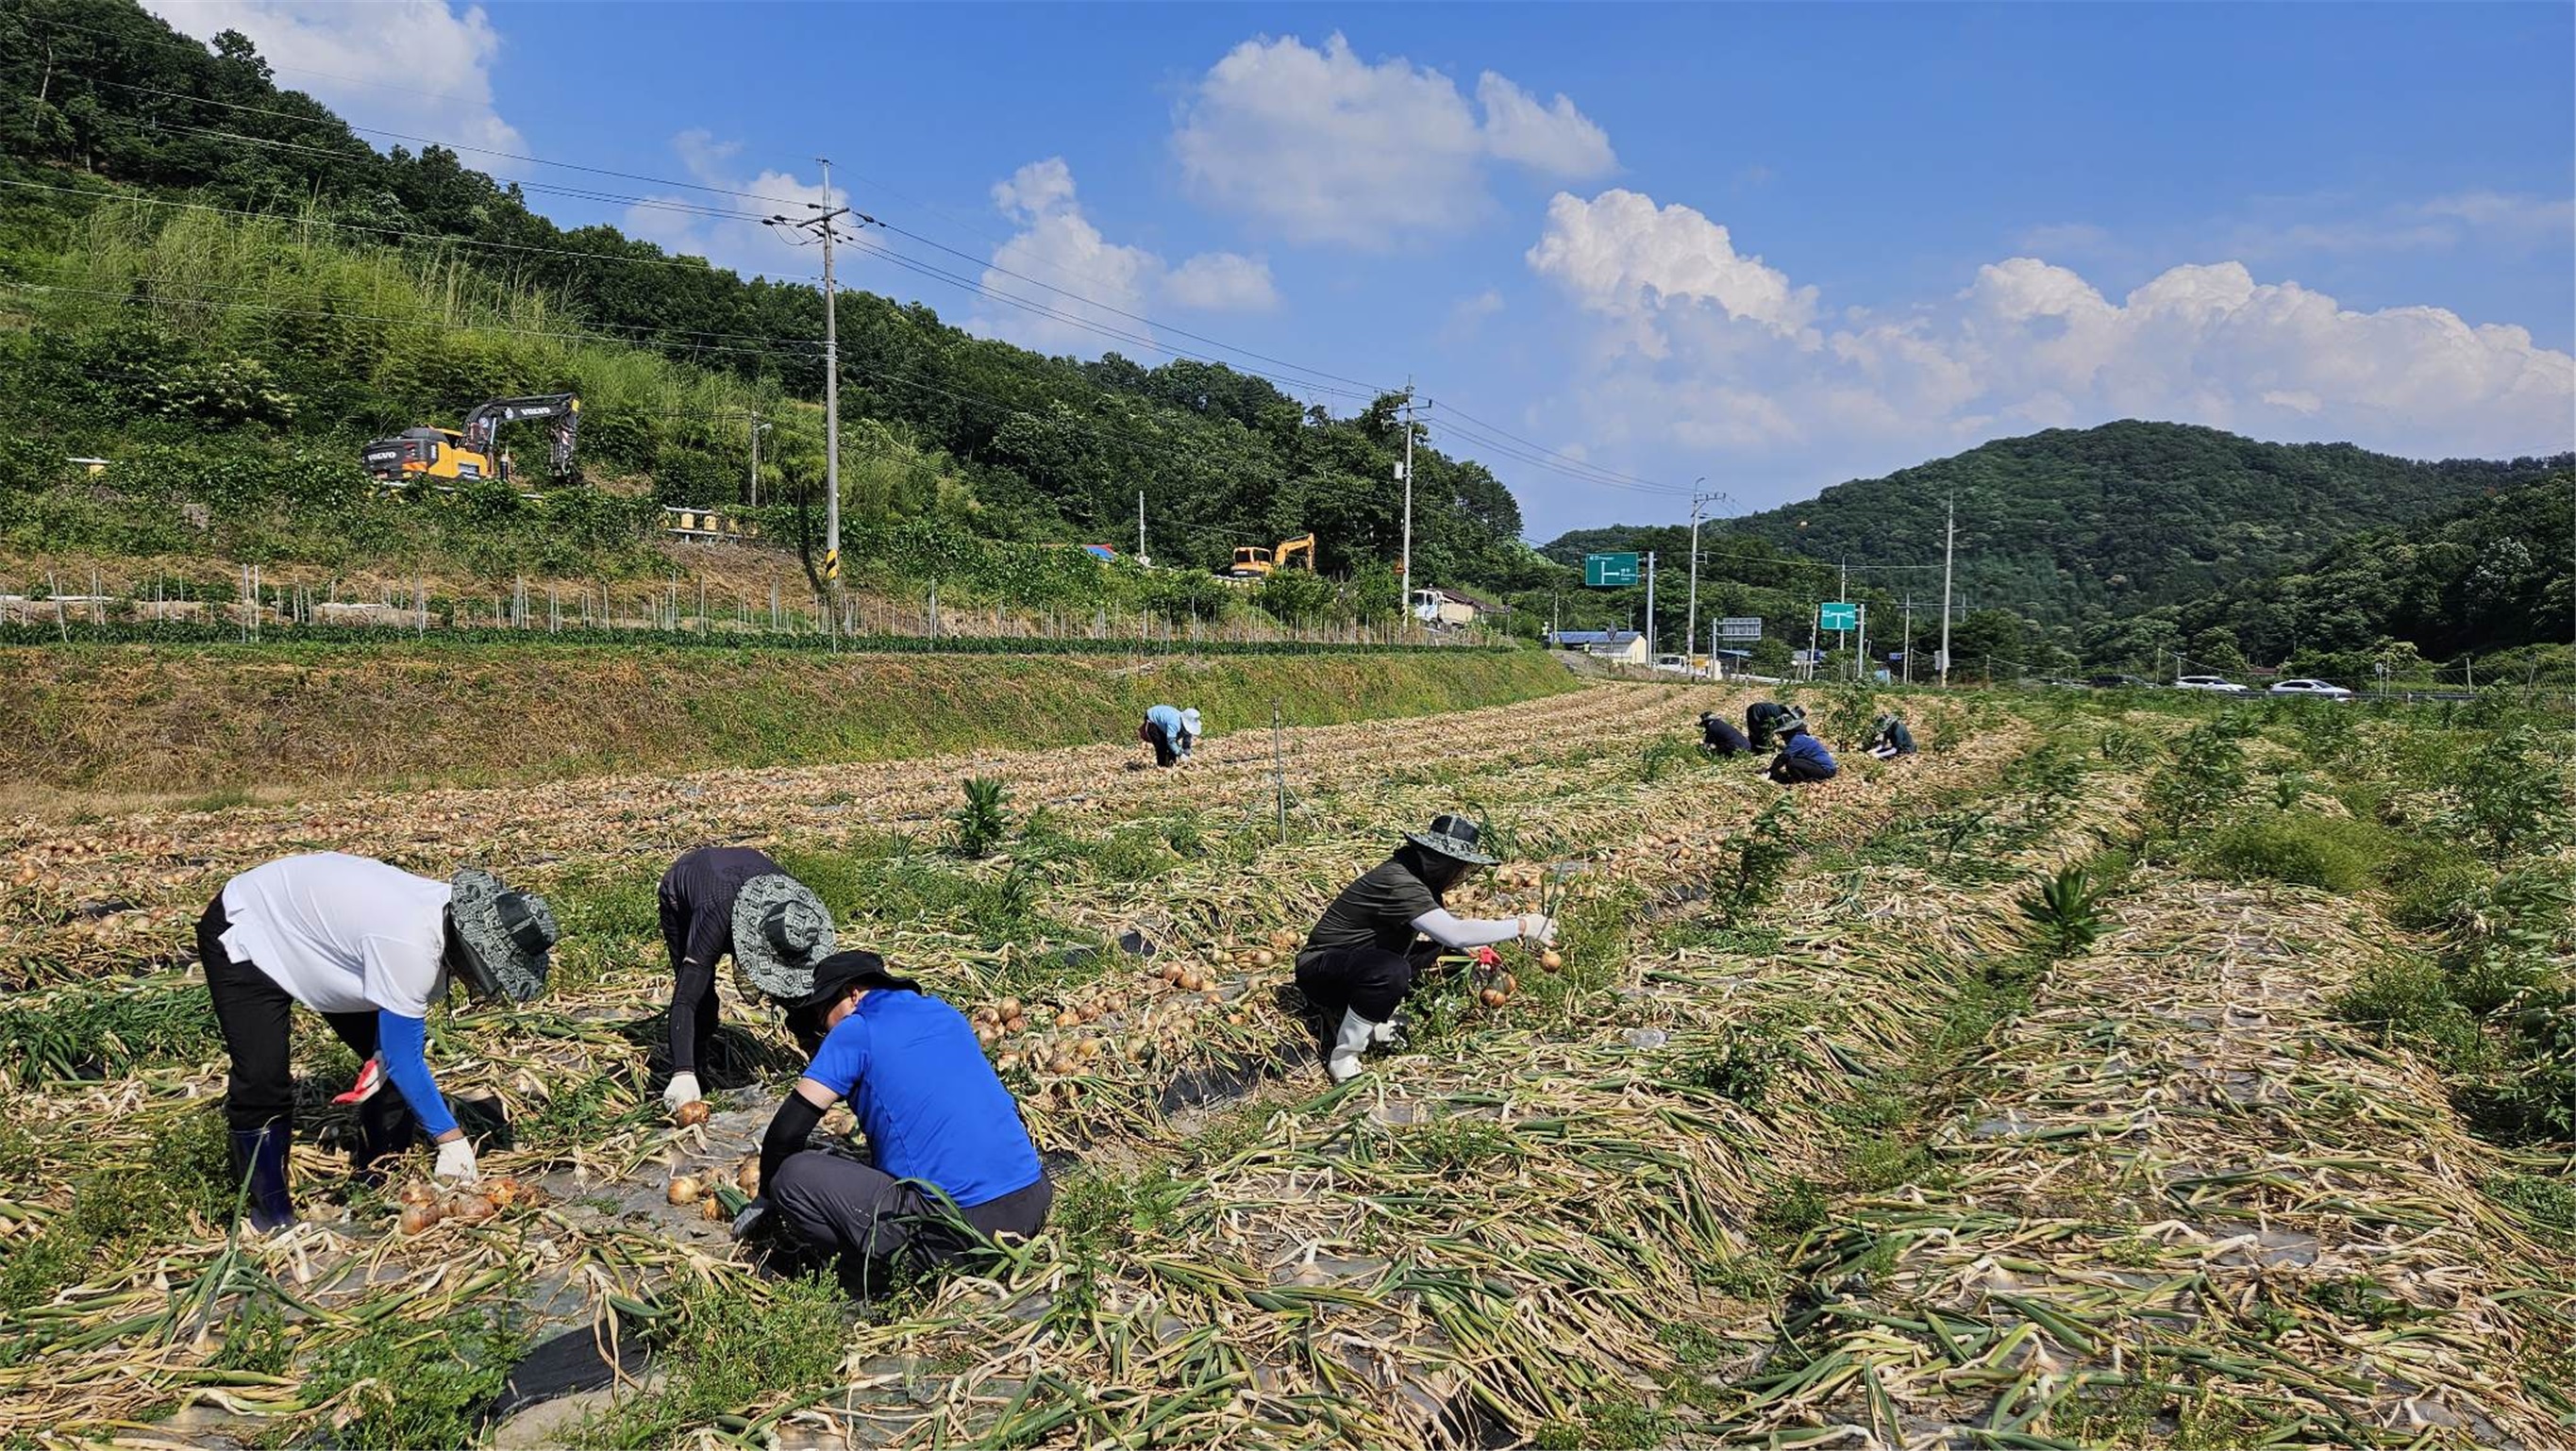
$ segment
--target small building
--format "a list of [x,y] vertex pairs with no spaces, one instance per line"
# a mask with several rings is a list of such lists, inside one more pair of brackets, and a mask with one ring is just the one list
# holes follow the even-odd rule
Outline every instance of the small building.
[[1646,643],[1641,633],[1632,631],[1558,631],[1549,637],[1552,647],[1567,650],[1579,650],[1596,658],[1644,666],[1648,663]]

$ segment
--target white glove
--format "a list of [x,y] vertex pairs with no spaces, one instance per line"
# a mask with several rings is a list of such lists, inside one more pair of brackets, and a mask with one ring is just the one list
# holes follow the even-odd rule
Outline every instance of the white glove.
[[1543,945],[1553,944],[1556,934],[1556,925],[1553,918],[1537,913],[1525,913],[1518,918],[1519,934],[1522,938],[1536,941]]
[[476,1154],[469,1140],[461,1136],[456,1139],[439,1143],[432,1177],[465,1185],[473,1184],[478,1178]]
[[662,1097],[666,1107],[675,1110],[688,1103],[699,1101],[702,1096],[698,1082],[693,1072],[682,1071],[673,1074]]

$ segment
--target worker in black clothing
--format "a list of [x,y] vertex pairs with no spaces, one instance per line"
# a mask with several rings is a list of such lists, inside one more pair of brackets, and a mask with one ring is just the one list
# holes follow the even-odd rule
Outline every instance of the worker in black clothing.
[[1803,720],[1803,710],[1766,700],[1756,702],[1748,707],[1746,714],[1746,730],[1751,751],[1769,751],[1783,734],[1783,727],[1790,719]]
[[1901,718],[1893,713],[1881,713],[1874,722],[1864,746],[1870,755],[1883,759],[1918,753],[1916,742]]
[[743,847],[705,847],[682,854],[664,874],[657,892],[661,927],[675,980],[668,1020],[671,1076],[663,1100],[674,1109],[702,1097],[697,1071],[705,1059],[721,1016],[715,984],[715,962],[729,951],[754,986],[776,1002],[796,1002],[813,989],[813,964],[833,952],[836,937],[829,913],[817,896],[761,851]]
[[1728,721],[1712,712],[1703,712],[1698,719],[1703,732],[1702,749],[1724,758],[1750,753],[1753,748],[1744,733],[1738,730]]
[[1498,859],[1479,851],[1476,823],[1444,813],[1423,832],[1409,832],[1390,859],[1360,877],[1330,904],[1296,957],[1295,978],[1302,993],[1335,1028],[1326,1056],[1327,1073],[1338,1083],[1358,1075],[1363,1050],[1395,1042],[1394,1014],[1425,968],[1445,950],[1465,951],[1518,937],[1548,944],[1556,935],[1553,921],[1536,913],[1495,920],[1458,919],[1444,908],[1445,894],[1475,868],[1494,865]]

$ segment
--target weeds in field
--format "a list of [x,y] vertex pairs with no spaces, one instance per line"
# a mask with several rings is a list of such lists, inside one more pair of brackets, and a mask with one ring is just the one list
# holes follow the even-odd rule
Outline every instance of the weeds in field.
[[2017,905],[2033,926],[2039,942],[2052,956],[2072,956],[2090,946],[2110,925],[2102,904],[2108,887],[2082,864],[2066,866],[2022,896]]
[[1677,767],[1685,767],[1706,759],[1695,743],[1670,740],[1658,740],[1642,748],[1637,778],[1641,784],[1653,784]]
[[2202,875],[2237,881],[2271,880],[2347,894],[2372,886],[2391,849],[2385,831],[2369,823],[2291,811],[2234,819],[2214,829],[2190,860],[2193,870]]
[[201,987],[156,985],[133,988],[76,988],[64,990],[43,1006],[0,1008],[0,1065],[22,1081],[118,1076],[141,1064],[199,1060],[213,1051],[219,1039],[211,1001]]
[[1723,921],[1731,926],[1742,925],[1755,911],[1774,900],[1802,848],[1794,835],[1795,809],[1792,797],[1781,796],[1764,809],[1735,840],[1730,868],[1716,885],[1716,905]]
[[1007,785],[999,778],[973,777],[963,783],[964,804],[949,816],[954,830],[953,845],[957,854],[968,859],[981,859],[990,855],[1009,835],[1010,823],[1005,804]]
[[2243,752],[2223,719],[2206,722],[2186,734],[2170,762],[2149,777],[2147,803],[2170,827],[2183,828],[2204,820],[2236,802],[2246,784]]
[[2457,826],[2481,840],[2500,857],[2509,857],[2555,838],[2568,823],[2568,788],[2560,772],[2557,755],[2543,746],[2538,729],[2525,725],[2495,739],[2482,751],[2464,753],[2453,766],[2449,783],[2459,805],[2452,818]]
[[[657,1391],[633,1395],[578,1426],[570,1440],[578,1446],[614,1451],[675,1444],[683,1431],[728,1413],[794,1396],[827,1382],[840,1367],[849,1322],[840,1288],[826,1277],[771,1281],[757,1297],[724,1283],[691,1278],[667,1313],[653,1321],[650,1335],[663,1381]],[[409,1445],[460,1445],[462,1439],[417,1439]]]
[[318,1364],[306,1388],[315,1402],[338,1398],[326,1444],[350,1451],[403,1451],[407,1448],[467,1446],[481,1440],[481,1412],[498,1396],[525,1341],[505,1317],[489,1314],[448,1317],[432,1328],[394,1315],[378,1322],[358,1338],[335,1347]]
[[1746,1108],[1760,1108],[1774,1087],[1784,1066],[1794,1061],[1794,1050],[1778,1023],[1768,1022],[1730,1024],[1716,1035],[1713,1044],[1682,1062],[1677,1073],[1678,1080],[1728,1099]]

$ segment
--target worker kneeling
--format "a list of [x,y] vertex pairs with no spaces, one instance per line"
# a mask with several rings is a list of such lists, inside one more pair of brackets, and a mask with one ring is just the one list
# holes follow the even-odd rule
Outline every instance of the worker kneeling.
[[1917,753],[1916,742],[1900,717],[1892,713],[1882,713],[1875,720],[1865,743],[1868,753],[1882,760]]
[[1444,896],[1474,868],[1496,865],[1497,859],[1478,850],[1479,830],[1475,823],[1450,813],[1433,819],[1426,831],[1409,833],[1390,859],[1358,878],[1330,904],[1296,957],[1295,979],[1302,993],[1335,1027],[1326,1055],[1327,1072],[1336,1083],[1357,1076],[1363,1051],[1398,1041],[1393,1017],[1425,968],[1444,950],[1465,951],[1519,937],[1547,944],[1555,937],[1554,921],[1533,912],[1513,919],[1459,919],[1444,909]]
[[[762,1195],[735,1220],[737,1238],[775,1233],[792,1256],[834,1261],[845,1286],[864,1295],[898,1259],[924,1267],[963,1259],[999,1234],[1034,1235],[1048,1215],[1054,1192],[1013,1098],[992,1068],[969,1022],[956,1009],[890,972],[876,953],[844,950],[815,965],[813,991],[792,1010],[798,1032],[821,1031],[820,1046],[767,1127],[760,1153]],[[807,1144],[826,1111],[845,1097],[860,1116],[874,1164]]]
[[1829,751],[1811,732],[1803,719],[1793,717],[1780,724],[1783,743],[1768,772],[1770,780],[1784,785],[1830,780],[1838,774],[1838,765]]
[[1160,704],[1148,709],[1137,738],[1154,749],[1157,766],[1169,768],[1187,761],[1200,736],[1201,718],[1197,709]]
[[374,1173],[380,1159],[407,1150],[423,1129],[436,1141],[435,1177],[465,1184],[477,1179],[476,1153],[447,1106],[425,1062],[426,1017],[459,976],[476,996],[526,1002],[543,990],[559,929],[543,898],[509,890],[489,872],[467,867],[442,883],[354,854],[322,853],[276,859],[231,878],[209,905],[196,928],[200,960],[230,1062],[226,1101],[235,1181],[247,1183],[247,1212],[254,1227],[267,1231],[294,1222],[287,1167],[293,1120],[290,1009],[298,1003],[317,1012],[363,1063],[359,1084],[338,1101],[357,1105],[358,1133],[351,1153],[356,1170]]
[[1731,757],[1749,753],[1754,749],[1746,736],[1725,719],[1711,712],[1703,712],[1698,719],[1703,732],[1702,750],[1721,757]]

